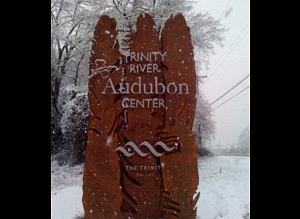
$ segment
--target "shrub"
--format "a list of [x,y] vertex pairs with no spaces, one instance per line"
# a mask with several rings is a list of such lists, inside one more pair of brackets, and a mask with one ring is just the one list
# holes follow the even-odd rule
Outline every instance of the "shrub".
[[60,142],[60,152],[55,157],[58,161],[60,165],[67,164],[73,166],[84,162],[84,154],[86,146],[87,140],[88,118],[89,111],[89,107],[87,93],[84,89],[77,87],[72,85],[65,88],[62,94],[63,102],[61,106],[61,116],[59,124],[61,132],[63,136],[63,141]]
[[213,153],[208,149],[202,146],[201,145],[198,149],[198,155],[201,157],[209,156],[213,156]]

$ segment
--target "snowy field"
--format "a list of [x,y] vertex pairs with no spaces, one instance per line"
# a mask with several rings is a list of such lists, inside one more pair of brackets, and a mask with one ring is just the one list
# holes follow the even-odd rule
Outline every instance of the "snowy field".
[[199,173],[200,179],[199,190],[201,193],[197,206],[197,218],[202,219],[246,219],[250,218],[250,196],[250,184],[249,186],[250,178],[250,161],[249,157],[235,156],[215,156],[217,157],[201,158],[198,163],[199,165]]
[[[212,157],[202,158],[198,159],[200,181],[199,190],[201,193],[197,206],[197,219],[246,219],[250,218],[249,179],[250,162],[249,157],[235,156],[216,156]],[[69,219],[80,218],[83,214],[83,209],[81,200],[82,196],[82,170],[83,166],[69,167],[59,167],[56,162],[52,162],[51,165],[52,170],[51,177],[51,183],[52,219]]]

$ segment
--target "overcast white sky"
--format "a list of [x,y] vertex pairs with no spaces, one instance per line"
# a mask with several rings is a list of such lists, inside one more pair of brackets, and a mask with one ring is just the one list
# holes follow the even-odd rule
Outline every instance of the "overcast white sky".
[[[203,13],[207,12],[216,19],[221,19],[221,23],[230,29],[225,34],[224,48],[216,47],[216,54],[210,58],[210,69],[201,73],[202,76],[207,74],[207,78],[203,80],[202,88],[210,103],[214,101],[223,94],[243,79],[250,74],[249,38],[250,28],[250,0],[197,0],[194,6],[196,10]],[[238,137],[244,128],[250,125],[250,87],[214,111],[216,126],[216,136],[215,140],[211,142],[211,145],[220,143],[227,144],[234,144],[238,141]],[[245,88],[250,85],[250,77],[249,77],[218,101],[211,106],[215,108],[238,93]]]

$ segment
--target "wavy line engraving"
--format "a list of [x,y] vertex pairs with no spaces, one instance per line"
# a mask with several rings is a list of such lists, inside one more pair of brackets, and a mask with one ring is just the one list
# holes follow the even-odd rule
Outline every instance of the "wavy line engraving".
[[144,157],[148,155],[150,153],[145,153],[140,150],[139,147],[143,146],[147,147],[152,154],[157,157],[159,157],[163,155],[165,153],[158,153],[154,148],[156,146],[161,146],[164,150],[168,152],[172,151],[175,147],[168,147],[164,142],[160,141],[157,142],[154,146],[154,147],[148,142],[146,141],[142,142],[138,147],[134,142],[129,141],[131,142],[127,142],[123,147],[121,146],[115,149],[117,150],[114,151],[121,151],[126,157],[130,157],[135,153],[129,153],[124,147],[126,146],[131,146],[137,154],[138,154],[142,157]]
[[135,154],[133,153],[129,153],[126,149],[122,147],[118,147],[116,150],[117,151],[121,151],[126,157],[130,157]]
[[175,147],[170,148],[168,147],[167,146],[164,142],[160,141],[159,141],[154,145],[156,146],[157,145],[161,146],[164,150],[168,152],[172,151]]
[[164,153],[165,152],[161,153],[158,153],[153,147],[153,146],[146,141],[143,142],[139,145],[142,146],[142,145],[147,147],[151,152],[151,153],[157,157],[159,157],[163,155]]
[[[136,144],[130,141],[131,142],[128,142],[124,145],[127,146],[128,145],[132,147],[140,156],[144,157],[148,155],[150,153],[144,153],[140,150]],[[140,144],[139,147],[141,146]]]

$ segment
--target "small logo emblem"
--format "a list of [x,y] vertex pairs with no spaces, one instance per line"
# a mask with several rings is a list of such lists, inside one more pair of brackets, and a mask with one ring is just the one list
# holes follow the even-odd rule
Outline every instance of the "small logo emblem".
[[135,154],[134,153],[130,153],[130,149],[129,151],[125,149],[125,146],[129,146],[133,148],[134,151],[142,157],[148,156],[149,152],[147,153],[142,152],[139,148],[142,146],[143,146],[147,147],[152,154],[157,157],[163,156],[162,155],[166,152],[160,153],[159,153],[153,148],[160,145],[164,150],[168,152],[172,151],[175,147],[168,147],[164,142],[160,141],[157,142],[154,146],[154,147],[148,142],[146,141],[142,142],[138,147],[134,142],[130,141],[125,144],[123,148],[123,146],[118,147],[115,151],[119,151],[123,153],[126,157],[130,157]]

